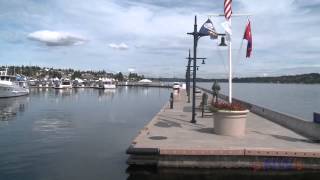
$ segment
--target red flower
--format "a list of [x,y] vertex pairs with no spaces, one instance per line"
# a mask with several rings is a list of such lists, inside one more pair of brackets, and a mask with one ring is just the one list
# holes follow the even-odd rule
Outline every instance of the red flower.
[[239,103],[234,103],[234,102],[230,104],[231,103],[221,102],[216,102],[212,104],[213,109],[217,110],[221,110],[236,111],[242,111],[247,109],[246,107]]

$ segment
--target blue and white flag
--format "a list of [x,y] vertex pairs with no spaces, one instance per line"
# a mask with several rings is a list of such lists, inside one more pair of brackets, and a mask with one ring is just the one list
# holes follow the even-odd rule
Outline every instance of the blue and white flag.
[[217,34],[212,22],[209,18],[202,26],[199,32],[201,35],[202,36],[210,36],[211,39],[216,39],[218,38],[218,34]]

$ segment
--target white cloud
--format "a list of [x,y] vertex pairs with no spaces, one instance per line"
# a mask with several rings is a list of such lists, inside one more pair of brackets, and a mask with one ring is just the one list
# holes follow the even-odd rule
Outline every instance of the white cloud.
[[[7,24],[15,24],[0,30],[0,38],[5,40],[0,49],[3,59],[10,59],[9,63],[24,64],[30,59],[21,58],[21,54],[28,58],[32,59],[32,63],[54,66],[58,63],[51,59],[59,59],[61,66],[86,69],[98,69],[105,67],[126,72],[129,66],[157,76],[177,76],[184,77],[186,62],[182,59],[188,55],[188,49],[192,47],[193,39],[185,33],[193,31],[194,15],[198,14],[198,28],[205,22],[208,14],[223,12],[223,0],[213,4],[211,0],[194,1],[174,0],[153,1],[147,0],[97,0],[93,1],[81,0],[47,0],[42,3],[31,1],[23,3],[18,0],[9,1],[0,1],[1,19]],[[246,18],[235,18],[233,22],[234,72],[240,75],[261,75],[261,71],[270,75],[277,74],[284,68],[295,66],[306,65],[305,70],[315,71],[314,65],[319,65],[319,39],[315,36],[320,28],[319,8],[320,0],[270,0],[266,1],[248,0],[234,0],[233,7],[234,13],[249,13],[254,14],[251,18],[254,44],[253,57],[250,61],[245,60],[245,41],[240,54],[238,49],[241,43],[244,29],[246,22]],[[228,65],[226,49],[217,47],[218,40],[213,41],[206,37],[202,37],[198,45],[198,55],[208,58],[207,65],[201,66],[198,76],[213,77],[215,72],[227,74],[226,66]],[[25,42],[26,34],[30,33],[30,29],[49,30],[53,27],[67,33],[50,31],[43,34],[34,32],[29,35],[29,39],[35,40],[47,45],[72,45],[84,43],[68,37],[78,37],[75,32],[91,40],[89,45],[52,51],[46,48],[35,47],[29,42]],[[211,18],[218,32],[224,32],[220,24],[225,19],[221,18]],[[298,72],[298,68],[289,68],[293,72]],[[69,40],[64,40],[62,36],[67,36]],[[122,51],[120,55],[115,51]],[[104,58],[108,56],[108,62]]]
[[129,48],[127,44],[123,43],[118,44],[112,43],[110,43],[109,46],[110,48],[118,50],[127,50]]
[[134,72],[136,70],[133,68],[128,68],[128,72]]
[[37,41],[44,43],[49,46],[62,46],[79,45],[85,43],[87,40],[84,38],[80,36],[66,32],[50,31],[46,30],[42,30],[40,31],[36,31],[32,33],[31,32],[28,36],[29,39]]

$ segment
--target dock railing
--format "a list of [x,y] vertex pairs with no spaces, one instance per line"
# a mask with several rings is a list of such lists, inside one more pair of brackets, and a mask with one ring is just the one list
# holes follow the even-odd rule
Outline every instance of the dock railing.
[[[320,141],[320,124],[315,123],[310,121],[307,121],[301,118],[281,112],[276,111],[262,106],[257,105],[247,102],[234,98],[233,97],[233,102],[236,102],[241,104],[245,106],[253,113],[263,117],[271,121],[289,129],[311,140],[316,141]],[[198,86],[197,88],[198,88],[205,92],[212,94],[212,91]],[[227,101],[228,100],[228,96],[221,94],[219,94],[219,98],[220,98]]]

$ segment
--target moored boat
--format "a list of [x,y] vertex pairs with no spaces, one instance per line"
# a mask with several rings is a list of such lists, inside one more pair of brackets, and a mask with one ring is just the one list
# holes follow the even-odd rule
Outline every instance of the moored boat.
[[173,89],[176,90],[180,90],[181,86],[182,85],[178,82],[174,82],[173,85]]
[[116,80],[107,78],[103,78],[101,79],[100,79],[98,88],[101,89],[115,89],[116,87],[115,81]]
[[7,97],[15,97],[19,96],[28,95],[29,93],[29,89],[27,84],[26,79],[24,76],[16,75],[17,76],[12,75],[8,75],[7,71],[9,70],[6,67],[5,71],[0,71],[0,98]]
[[72,82],[68,79],[62,79],[62,80],[56,83],[54,87],[56,89],[72,89]]

